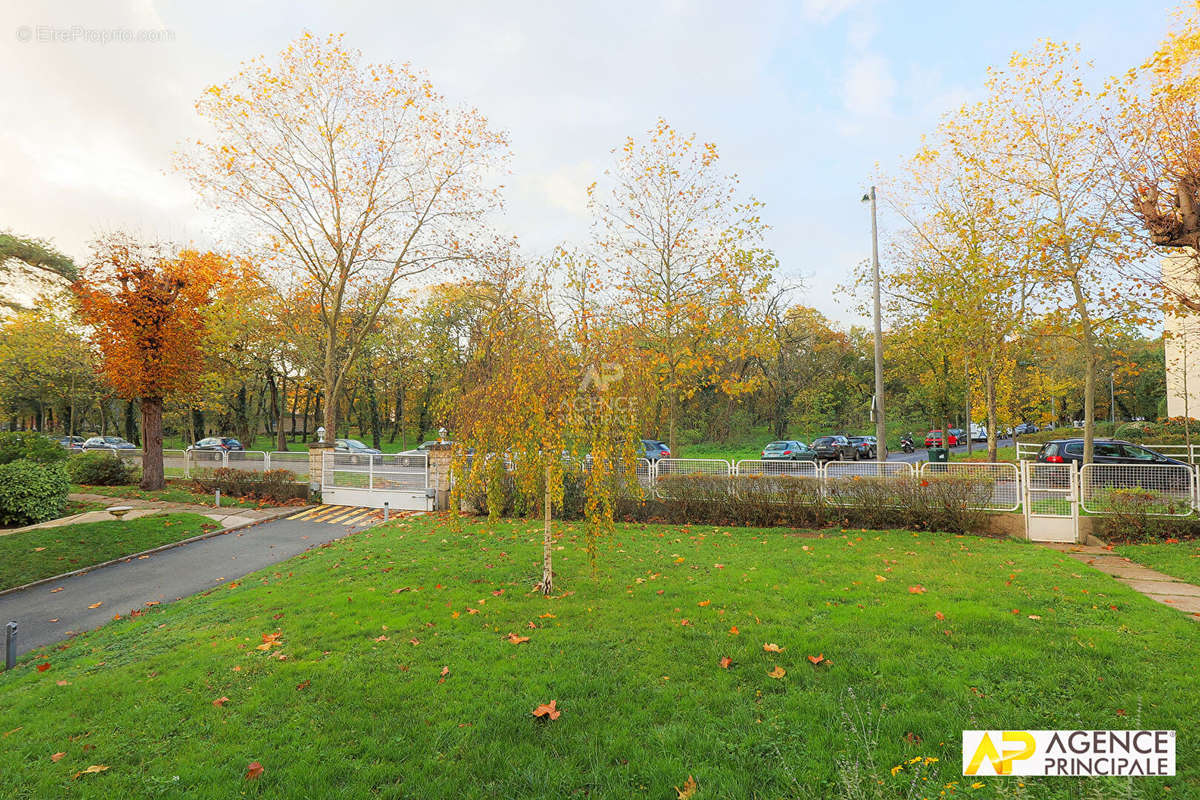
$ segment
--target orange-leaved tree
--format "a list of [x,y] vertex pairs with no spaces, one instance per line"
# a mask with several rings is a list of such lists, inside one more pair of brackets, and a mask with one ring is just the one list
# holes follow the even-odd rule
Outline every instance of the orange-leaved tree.
[[140,398],[144,448],[141,488],[152,490],[165,486],[162,449],[162,420],[164,399],[192,391],[203,367],[202,347],[208,323],[204,310],[213,302],[219,287],[228,284],[235,270],[226,257],[189,250],[171,253],[161,247],[142,243],[125,234],[113,233],[94,241],[92,257],[73,286],[83,322],[91,328],[93,341],[101,354],[101,374],[122,398]]

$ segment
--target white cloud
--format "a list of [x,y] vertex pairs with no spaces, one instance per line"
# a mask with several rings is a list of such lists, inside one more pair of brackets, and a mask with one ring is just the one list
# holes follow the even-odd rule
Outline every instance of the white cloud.
[[824,23],[830,22],[848,10],[859,4],[860,0],[803,0],[802,11],[808,19]]
[[890,114],[891,102],[896,92],[897,83],[892,74],[887,60],[878,54],[867,54],[858,58],[847,67],[842,86],[844,107],[852,114],[864,116],[878,116]]

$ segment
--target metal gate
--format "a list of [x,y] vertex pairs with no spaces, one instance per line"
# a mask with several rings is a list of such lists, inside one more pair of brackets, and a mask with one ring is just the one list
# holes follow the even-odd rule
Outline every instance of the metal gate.
[[324,453],[321,489],[323,502],[328,504],[390,509],[433,511],[433,492],[429,486],[426,454],[397,454],[361,455],[346,453]]
[[1022,502],[1028,538],[1033,541],[1074,543],[1079,541],[1079,499],[1077,466],[1074,462],[1058,463],[1049,463],[1021,461],[1022,482]]

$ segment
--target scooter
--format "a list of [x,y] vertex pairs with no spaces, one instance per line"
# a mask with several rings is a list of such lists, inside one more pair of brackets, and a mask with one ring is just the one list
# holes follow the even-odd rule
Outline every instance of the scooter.
[[907,454],[915,453],[915,446],[912,434],[904,434],[900,440],[900,445],[903,452]]

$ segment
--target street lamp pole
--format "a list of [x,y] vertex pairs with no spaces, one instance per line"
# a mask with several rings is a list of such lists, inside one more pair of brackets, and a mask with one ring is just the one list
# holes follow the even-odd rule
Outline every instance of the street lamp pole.
[[886,430],[884,410],[883,363],[883,345],[882,341],[880,273],[878,247],[876,188],[872,185],[868,194],[863,197],[863,202],[870,202],[871,214],[873,286],[874,358],[875,397],[873,410],[876,424],[877,458],[881,463],[887,459]]

